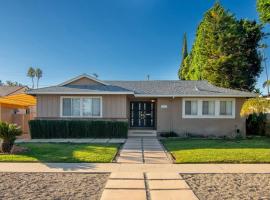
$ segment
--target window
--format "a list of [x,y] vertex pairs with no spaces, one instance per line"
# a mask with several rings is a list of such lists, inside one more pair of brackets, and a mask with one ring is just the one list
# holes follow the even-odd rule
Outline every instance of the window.
[[235,118],[235,99],[231,98],[222,98],[218,99],[208,98],[199,98],[185,99],[184,97],[182,105],[182,114],[183,118]]
[[202,114],[205,115],[215,115],[215,101],[203,101],[202,104]]
[[198,102],[196,101],[185,101],[185,115],[197,115],[198,111]]
[[101,97],[63,97],[61,102],[62,104],[61,109],[61,116],[66,117],[101,117]]
[[232,101],[220,101],[220,115],[232,115]]

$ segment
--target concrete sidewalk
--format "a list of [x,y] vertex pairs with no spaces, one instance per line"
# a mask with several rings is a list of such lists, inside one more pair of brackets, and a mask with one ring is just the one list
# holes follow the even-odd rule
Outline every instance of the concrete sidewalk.
[[8,163],[0,163],[0,172],[86,172],[90,173],[111,172],[134,172],[145,173],[156,172],[163,173],[161,172],[180,173],[270,173],[270,164],[129,164],[107,163]]
[[117,163],[134,164],[141,164],[145,163],[150,164],[168,164],[172,163],[172,162],[169,157],[165,151],[163,146],[162,145],[158,140],[156,137],[140,137],[142,138],[136,137],[130,137],[132,138],[128,138],[120,151],[117,159]]

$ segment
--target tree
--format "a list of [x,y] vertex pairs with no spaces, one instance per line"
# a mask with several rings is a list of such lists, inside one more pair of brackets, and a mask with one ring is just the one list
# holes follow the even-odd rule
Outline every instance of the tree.
[[257,0],[257,10],[259,14],[260,20],[264,23],[270,23],[270,0]]
[[190,80],[207,80],[211,83],[217,86],[236,89],[252,91],[255,87],[257,79],[262,70],[261,63],[261,56],[258,50],[261,40],[264,36],[262,29],[262,25],[257,24],[255,21],[243,20],[238,20],[230,12],[226,10],[217,2],[211,9],[206,12],[197,30],[195,41],[191,51],[184,61],[184,66],[182,70],[183,79]]
[[34,88],[34,79],[36,72],[34,68],[32,67],[31,66],[28,70],[27,75],[29,77],[32,79],[32,88]]
[[19,83],[16,81],[12,82],[14,81],[7,80],[5,85],[10,86],[24,86],[20,83]]
[[267,86],[268,90],[268,94],[269,94],[270,80],[268,80],[263,83],[263,88],[266,88]]
[[180,66],[178,73],[179,80],[180,79],[182,79],[183,81],[184,77],[182,77],[182,73],[183,75],[182,71],[184,70],[184,65],[185,65],[184,61],[188,55],[187,39],[187,36],[185,32],[183,38],[182,54],[182,58]]
[[39,81],[43,74],[42,70],[39,68],[38,67],[35,71],[35,75],[37,79],[37,89],[39,86]]
[[1,79],[0,81],[0,86],[3,86],[4,84]]
[[241,109],[240,115],[243,117],[244,116],[248,116],[248,115],[256,113],[257,114],[262,113],[266,114],[265,113],[269,112],[270,106],[270,101],[264,98],[263,98],[257,97],[259,98],[253,98],[246,100]]

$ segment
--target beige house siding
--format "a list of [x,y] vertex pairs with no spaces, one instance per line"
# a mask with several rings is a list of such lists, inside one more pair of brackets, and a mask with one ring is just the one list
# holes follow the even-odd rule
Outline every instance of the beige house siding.
[[[126,112],[127,114],[126,107],[126,95],[90,95],[93,96],[101,96],[102,98],[102,118],[119,119],[127,119]],[[37,98],[37,117],[40,118],[59,118],[60,116],[60,97],[64,95],[38,95]],[[71,96],[75,96],[77,95],[73,95]],[[71,95],[66,95],[69,96]],[[86,96],[88,95],[83,95]]]
[[87,78],[83,77],[83,78],[76,80],[66,85],[99,85],[102,84],[96,81],[92,80],[91,80]]
[[102,96],[103,102],[103,117],[106,118],[125,118],[126,120],[127,116],[126,114],[127,112],[127,104],[126,106],[127,100],[126,95],[104,95]]
[[37,118],[55,118],[60,117],[60,95],[38,95],[37,98]]
[[[210,135],[221,136],[225,135],[229,136],[235,134],[237,128],[239,129],[242,135],[246,135],[245,124],[245,118],[240,118],[240,111],[243,104],[245,100],[244,98],[236,98],[235,105],[235,119],[224,119],[210,118],[212,119],[194,118],[188,119],[182,117],[182,98],[174,98],[176,99],[168,98],[158,98],[157,103],[157,131],[162,132],[173,131],[179,134],[186,134],[186,133],[202,135]],[[167,105],[167,109],[162,109],[160,105]]]
[[[182,98],[153,98],[156,102],[156,130],[159,132],[164,132],[173,131],[179,134],[186,134],[186,133],[202,135],[211,135],[222,136],[226,135],[229,136],[235,134],[237,128],[240,130],[241,134],[245,135],[245,119],[240,117],[240,110],[246,98],[235,98],[235,119],[213,118],[209,119],[199,118],[190,118],[190,119],[182,117]],[[139,100],[152,100],[150,99],[146,99],[136,98],[125,95],[90,95],[93,96],[102,96],[102,119],[123,120],[129,120],[129,105],[130,101]],[[37,95],[37,118],[60,118],[60,99],[61,95]],[[167,108],[161,108],[161,105],[167,105]]]

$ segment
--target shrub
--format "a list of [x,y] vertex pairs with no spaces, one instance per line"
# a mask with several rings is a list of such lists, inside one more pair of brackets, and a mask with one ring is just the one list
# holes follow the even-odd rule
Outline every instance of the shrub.
[[178,137],[178,136],[175,132],[171,131],[172,132],[168,132],[162,133],[159,135],[162,137],[167,137],[165,138],[172,137]]
[[21,128],[14,124],[10,124],[6,122],[1,122],[0,120],[0,137],[3,141],[2,142],[1,149],[3,153],[10,153],[11,150],[14,144],[15,139],[16,141],[16,136],[18,136],[22,134],[22,132]]
[[256,114],[258,113],[252,113],[254,114],[250,114],[246,120],[246,130],[247,134],[252,135],[265,135],[266,119],[266,114],[262,113]]
[[89,138],[126,138],[128,130],[128,122],[110,121],[101,121],[79,120],[29,120],[29,125],[31,136],[31,138]]

